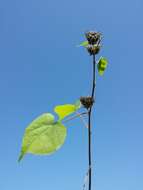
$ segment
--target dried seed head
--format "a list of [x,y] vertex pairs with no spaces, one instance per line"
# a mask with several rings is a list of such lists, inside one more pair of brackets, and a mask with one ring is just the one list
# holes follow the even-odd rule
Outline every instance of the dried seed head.
[[89,52],[90,55],[94,55],[99,53],[101,46],[99,45],[89,45],[86,47],[88,52]]
[[90,32],[86,32],[85,35],[89,43],[89,44],[94,45],[95,44],[99,44],[101,40],[101,33],[92,31],[88,31]]
[[88,109],[93,105],[94,101],[94,99],[90,96],[86,96],[88,97],[80,97],[80,101],[83,106],[87,109]]

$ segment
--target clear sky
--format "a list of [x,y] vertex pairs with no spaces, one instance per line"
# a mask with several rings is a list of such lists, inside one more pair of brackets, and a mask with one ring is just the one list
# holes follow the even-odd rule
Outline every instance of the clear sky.
[[45,112],[52,112],[54,106],[58,104],[72,103],[81,96],[89,94],[89,82],[91,78],[91,58],[83,48],[75,47],[84,40],[84,32],[91,29],[95,29],[102,32],[104,37],[102,50],[99,57],[102,55],[108,58],[109,62],[108,68],[105,73],[104,77],[97,77],[96,102],[95,110],[93,116],[93,167],[94,173],[93,186],[93,190],[143,190],[143,137],[143,73],[142,49],[143,43],[143,10],[142,12],[143,2],[140,0],[122,0],[118,1],[112,0],[90,0],[86,1],[82,0],[62,0],[58,1],[52,0],[2,0],[0,3],[0,130],[0,190],[82,190],[83,181],[87,168],[87,130],[82,124],[79,119],[67,123],[68,131],[68,135],[64,146],[54,154],[50,156],[40,156],[27,155],[22,162],[18,165],[17,160],[21,146],[21,142],[25,127],[36,117]]

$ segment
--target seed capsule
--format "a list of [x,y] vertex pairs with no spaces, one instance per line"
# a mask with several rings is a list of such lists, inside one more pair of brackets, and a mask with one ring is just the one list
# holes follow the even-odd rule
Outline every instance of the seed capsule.
[[94,55],[99,53],[101,46],[99,45],[89,45],[86,47],[88,52],[89,52],[90,55]]
[[101,39],[101,33],[97,32],[91,31],[90,32],[86,32],[85,35],[89,43],[89,44],[94,45],[95,44],[99,44]]
[[92,97],[90,96],[86,96],[88,97],[80,97],[80,101],[83,106],[87,109],[88,109],[93,105],[94,101]]

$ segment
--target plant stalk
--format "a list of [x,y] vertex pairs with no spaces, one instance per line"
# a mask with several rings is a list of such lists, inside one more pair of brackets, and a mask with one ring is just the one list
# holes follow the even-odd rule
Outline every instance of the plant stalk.
[[[89,179],[88,190],[91,190],[92,178],[92,162],[91,155],[92,157],[91,142],[91,134],[92,136],[91,129],[91,123],[92,109],[92,105],[89,109],[88,116],[88,156],[89,172]],[[96,79],[95,76],[95,68],[96,64],[95,55],[93,55],[93,72],[92,85],[92,89],[91,96],[94,101],[95,95]]]

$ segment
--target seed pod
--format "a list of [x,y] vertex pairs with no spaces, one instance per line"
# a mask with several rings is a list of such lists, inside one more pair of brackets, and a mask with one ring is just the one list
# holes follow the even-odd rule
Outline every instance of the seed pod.
[[80,101],[83,106],[87,109],[88,109],[93,105],[94,101],[94,99],[90,96],[86,96],[88,97],[80,97]]
[[99,45],[89,45],[86,47],[88,52],[89,52],[90,55],[94,55],[99,53],[101,46]]
[[94,45],[95,44],[99,44],[101,39],[101,33],[97,32],[91,31],[90,32],[86,32],[85,35],[89,43],[89,44]]

